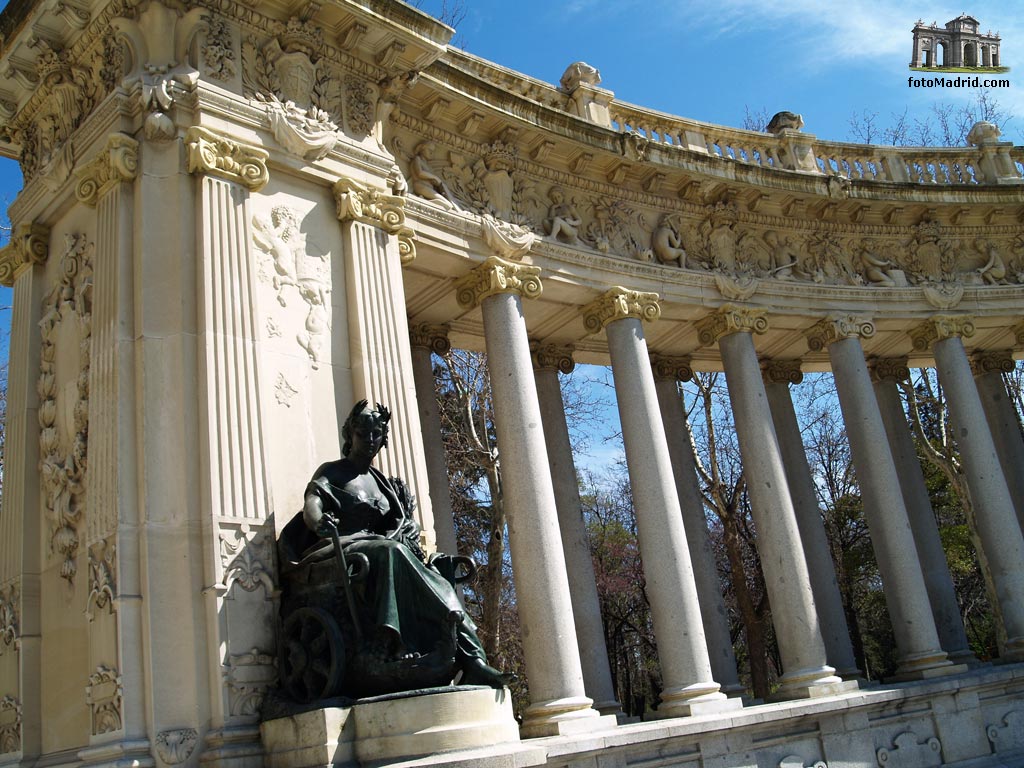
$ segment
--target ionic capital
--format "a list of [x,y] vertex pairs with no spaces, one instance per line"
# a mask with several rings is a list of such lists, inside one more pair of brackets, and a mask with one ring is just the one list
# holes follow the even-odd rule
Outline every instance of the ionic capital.
[[100,197],[117,184],[134,180],[138,171],[138,141],[122,133],[113,133],[108,138],[106,146],[93,161],[76,171],[77,180],[75,192],[78,201],[90,207],[96,207]]
[[941,315],[933,317],[910,332],[914,349],[920,351],[927,351],[937,342],[956,337],[969,338],[975,333],[975,327],[973,317],[966,315]]
[[0,284],[11,287],[22,268],[27,265],[45,263],[48,257],[49,236],[50,232],[48,227],[34,223],[19,224],[15,229],[8,244],[0,250]]
[[772,384],[800,384],[803,378],[800,360],[787,360],[767,359],[761,361],[762,375],[764,382]]
[[541,271],[539,267],[522,265],[505,261],[497,257],[491,257],[455,283],[456,297],[460,306],[467,309],[477,306],[488,297],[503,293],[514,293],[526,298],[536,298],[543,292],[542,284],[539,276]]
[[333,186],[338,218],[343,222],[355,220],[378,227],[390,234],[396,235],[398,240],[400,260],[403,266],[415,260],[415,231],[406,225],[405,198],[389,194],[383,190],[368,186],[347,177],[342,177]]
[[565,374],[571,373],[575,367],[573,356],[574,350],[572,346],[561,346],[554,344],[540,344],[536,342],[531,342],[531,354],[534,367],[539,370],[557,370]]
[[449,327],[445,325],[438,325],[426,323],[417,323],[410,326],[410,342],[412,347],[426,348],[439,355],[444,355],[452,348],[448,337]]
[[185,140],[187,151],[187,168],[189,173],[206,173],[241,185],[254,192],[263,188],[269,182],[269,173],[266,165],[270,154],[262,149],[241,144],[201,127],[193,126],[186,132]]
[[875,333],[875,328],[871,319],[849,316],[834,316],[821,320],[805,332],[809,348],[813,351],[819,351],[840,340],[851,338],[867,339],[873,337]]
[[867,362],[871,377],[874,382],[894,382],[898,383],[909,380],[910,376],[907,357],[900,357],[896,358],[873,358]]
[[679,356],[675,357],[663,355],[658,353],[652,353],[650,356],[653,374],[656,380],[690,381],[694,375],[691,365],[691,358],[687,356]]
[[768,329],[769,325],[765,311],[744,308],[733,305],[723,305],[714,313],[696,322],[695,325],[700,343],[705,346],[716,343],[723,337],[731,334],[744,332],[754,334],[764,334]]
[[991,373],[1012,373],[1016,367],[1010,350],[1001,350],[997,351],[977,351],[971,356],[970,363],[974,376],[980,376]]
[[629,290],[620,286],[609,289],[606,293],[583,308],[582,312],[585,330],[590,334],[598,333],[610,323],[621,319],[634,318],[650,322],[657,320],[661,314],[658,294]]

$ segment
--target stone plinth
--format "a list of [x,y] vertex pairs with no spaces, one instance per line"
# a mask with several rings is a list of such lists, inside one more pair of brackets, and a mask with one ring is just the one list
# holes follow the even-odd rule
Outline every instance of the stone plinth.
[[329,707],[264,721],[261,726],[267,768],[303,768],[384,764],[428,755],[519,742],[518,726],[512,712],[511,698],[507,689],[500,691],[483,687],[444,689],[426,695],[381,697],[348,707]]

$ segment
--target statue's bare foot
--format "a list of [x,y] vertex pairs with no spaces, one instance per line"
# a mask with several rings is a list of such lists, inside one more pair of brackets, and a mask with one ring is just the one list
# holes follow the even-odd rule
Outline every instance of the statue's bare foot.
[[486,685],[498,689],[502,688],[516,680],[516,675],[511,673],[503,673],[477,658],[467,659],[463,666],[463,675],[461,685]]

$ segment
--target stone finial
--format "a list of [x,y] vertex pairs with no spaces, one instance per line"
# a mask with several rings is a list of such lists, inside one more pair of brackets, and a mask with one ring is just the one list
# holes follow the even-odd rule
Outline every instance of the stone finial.
[[932,318],[911,331],[910,335],[914,349],[920,351],[928,351],[936,342],[955,337],[968,338],[974,334],[975,328],[973,317],[966,315],[940,315]]
[[744,332],[754,334],[762,334],[768,331],[769,324],[765,311],[744,308],[731,305],[723,305],[714,313],[694,323],[698,333],[698,337],[701,344],[706,346],[716,343],[723,337],[730,334]]
[[690,381],[693,377],[693,371],[691,365],[691,358],[687,356],[668,356],[653,352],[650,356],[654,376],[656,380]]
[[809,348],[813,351],[821,351],[831,344],[844,339],[853,338],[867,339],[875,336],[875,328],[871,319],[848,316],[834,316],[821,320],[805,332]]
[[582,312],[586,331],[590,334],[598,333],[610,323],[617,320],[631,318],[652,322],[660,318],[661,312],[658,293],[632,291],[620,286],[616,286],[610,289],[603,295],[583,308]]
[[996,124],[986,121],[978,121],[972,127],[966,137],[968,145],[973,146],[980,146],[998,143],[1001,135],[1001,130]]
[[410,325],[410,342],[412,347],[426,348],[437,355],[444,355],[452,348],[448,337],[449,325],[438,325],[426,323],[417,323]]
[[1016,366],[1012,356],[1012,350],[975,351],[970,360],[972,371],[976,377],[991,373],[1010,373],[1014,371]]
[[561,89],[567,93],[571,94],[581,85],[588,85],[595,86],[600,84],[601,78],[599,70],[583,61],[578,61],[569,65],[563,74],[560,80]]
[[477,306],[486,298],[501,293],[514,293],[526,298],[535,298],[541,295],[543,289],[540,277],[541,268],[508,262],[496,257],[491,257],[455,283],[456,297],[460,306],[467,309]]
[[49,228],[35,223],[27,223],[16,226],[8,244],[0,250],[0,284],[9,287],[13,286],[15,278],[23,266],[29,264],[42,264],[47,261],[49,250]]
[[259,191],[269,182],[269,174],[267,163],[270,154],[262,149],[241,144],[199,126],[192,126],[185,135],[185,142],[187,149],[187,168],[189,173],[206,173],[241,185],[253,192]]
[[801,370],[801,361],[797,359],[790,360],[766,359],[761,361],[762,375],[765,382],[773,384],[800,384],[804,378]]
[[117,183],[131,181],[136,178],[138,171],[138,141],[122,133],[113,133],[108,138],[106,146],[93,161],[76,171],[77,182],[75,192],[77,200],[90,207],[95,207],[100,197]]
[[782,111],[777,113],[772,117],[765,130],[769,133],[777,134],[785,130],[801,130],[804,124],[803,117],[799,114],[788,111]]
[[541,344],[537,342],[531,342],[531,353],[534,367],[539,370],[551,370],[555,369],[565,374],[571,373],[575,367],[573,356],[574,350],[572,346],[561,346],[554,344]]
[[873,381],[878,382],[888,381],[901,382],[908,380],[910,376],[907,357],[899,357],[897,358],[873,358],[868,361],[868,367]]

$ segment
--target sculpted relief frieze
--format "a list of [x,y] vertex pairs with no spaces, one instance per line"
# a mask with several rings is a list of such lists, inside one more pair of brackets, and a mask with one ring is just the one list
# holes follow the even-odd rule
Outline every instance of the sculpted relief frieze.
[[0,590],[0,655],[9,650],[18,651],[20,640],[19,620],[20,600],[19,590],[16,583],[11,583]]

